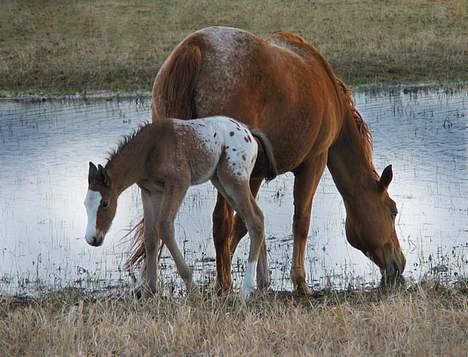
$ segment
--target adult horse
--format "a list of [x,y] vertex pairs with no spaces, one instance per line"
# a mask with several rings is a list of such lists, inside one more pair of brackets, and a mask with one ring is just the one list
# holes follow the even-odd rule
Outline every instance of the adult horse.
[[[379,267],[384,279],[400,277],[406,262],[395,231],[396,206],[387,191],[393,175],[391,165],[385,168],[380,178],[373,167],[371,141],[368,127],[355,107],[350,93],[328,63],[316,49],[300,37],[290,33],[275,33],[268,41],[240,29],[221,27],[209,27],[189,35],[173,50],[161,68],[155,80],[152,95],[152,120],[172,117],[188,119],[219,115],[230,116],[252,127],[261,129],[271,141],[279,173],[292,172],[294,176],[294,207],[293,230],[294,241],[291,277],[296,290],[308,292],[304,264],[305,248],[310,224],[312,201],[326,164],[344,201],[346,211],[346,235],[350,244],[361,251]],[[233,215],[233,210],[219,193],[213,215],[213,234],[216,252],[217,279],[220,289],[229,289],[231,285],[231,259],[238,242],[247,233],[242,221]],[[256,195],[266,174],[264,161],[260,152],[251,180],[251,191]],[[264,248],[259,266],[263,274],[258,272],[260,285],[266,285],[266,254]],[[145,256],[142,240],[130,262],[135,262]]]

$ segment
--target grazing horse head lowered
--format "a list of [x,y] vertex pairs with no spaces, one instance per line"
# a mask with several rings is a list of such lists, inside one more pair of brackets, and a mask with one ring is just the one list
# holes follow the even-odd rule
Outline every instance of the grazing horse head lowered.
[[244,125],[228,117],[212,117],[190,121],[166,119],[144,126],[123,141],[117,150],[112,154],[105,167],[90,163],[88,177],[89,188],[85,199],[88,221],[85,238],[92,247],[101,245],[116,213],[117,199],[122,192],[135,183],[141,188],[144,213],[144,241],[143,248],[147,258],[143,267],[143,290],[151,293],[155,293],[158,270],[158,251],[162,240],[174,259],[177,269],[189,290],[192,285],[192,274],[179,249],[175,239],[174,220],[189,187],[210,180],[217,189],[242,218],[251,237],[250,249],[246,274],[241,291],[242,296],[246,296],[252,292],[256,285],[255,274],[260,251],[265,249],[263,215],[251,192],[249,184],[250,176],[255,166],[260,143],[268,161],[268,175],[271,179],[276,175],[274,158],[268,138],[258,130],[251,131]]
[[[152,95],[152,108],[153,122],[169,116],[188,119],[213,115],[227,115],[260,130],[269,137],[279,173],[292,172],[294,176],[294,213],[292,226],[294,241],[291,274],[293,285],[300,292],[308,292],[304,265],[306,244],[310,225],[313,199],[325,166],[329,169],[346,207],[346,236],[351,245],[361,251],[380,267],[385,282],[389,278],[400,277],[405,267],[405,259],[395,231],[396,207],[387,190],[393,174],[390,166],[385,169],[381,177],[377,174],[372,161],[372,150],[369,130],[354,104],[350,93],[326,60],[314,47],[299,36],[291,33],[276,33],[266,40],[246,31],[227,27],[209,27],[188,35],[171,53],[160,69],[154,83]],[[240,239],[246,234],[245,225],[222,195],[218,195],[213,217],[213,235],[216,251],[217,280],[220,290],[229,290],[231,286],[231,268],[232,256]],[[257,194],[265,175],[261,165],[252,173],[251,186],[253,194]],[[128,263],[138,262],[144,255],[144,250],[137,248]],[[259,266],[260,271],[267,271],[265,254],[263,251]],[[136,237],[137,245],[142,243],[141,237]],[[259,153],[258,161],[263,162],[263,155]]]

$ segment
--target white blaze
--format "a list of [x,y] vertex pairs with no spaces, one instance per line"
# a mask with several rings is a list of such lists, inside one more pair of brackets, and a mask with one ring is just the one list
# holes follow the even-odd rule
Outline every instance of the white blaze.
[[88,220],[87,225],[85,236],[86,241],[90,244],[97,233],[96,229],[97,219],[97,211],[101,202],[102,196],[98,191],[88,190],[84,203],[87,213]]

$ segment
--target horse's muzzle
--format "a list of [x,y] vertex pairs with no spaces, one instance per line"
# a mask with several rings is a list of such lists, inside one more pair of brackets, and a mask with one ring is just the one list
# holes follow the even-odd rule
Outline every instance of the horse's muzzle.
[[402,252],[398,250],[395,255],[388,260],[386,268],[381,270],[382,276],[381,284],[384,286],[404,283],[404,279],[402,275],[404,271],[406,263],[406,259]]
[[98,247],[102,245],[104,239],[104,235],[100,234],[98,234],[98,235],[90,237],[87,237],[85,238],[88,244],[95,247]]

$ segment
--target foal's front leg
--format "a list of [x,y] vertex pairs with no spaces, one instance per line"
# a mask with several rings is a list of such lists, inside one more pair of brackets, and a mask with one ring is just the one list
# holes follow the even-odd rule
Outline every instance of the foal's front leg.
[[192,274],[191,270],[187,265],[184,258],[177,245],[175,238],[174,222],[178,211],[188,189],[189,183],[184,184],[174,185],[169,185],[165,189],[162,199],[160,211],[156,221],[156,230],[162,240],[170,252],[175,262],[179,274],[186,284],[187,290],[191,290],[193,286]]
[[141,193],[144,212],[144,241],[146,257],[145,257],[142,271],[143,285],[143,289],[150,293],[155,293],[157,289],[158,271],[159,266],[158,253],[160,246],[160,240],[155,228],[156,217],[158,217],[162,194],[153,194],[143,189]]

